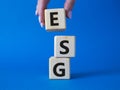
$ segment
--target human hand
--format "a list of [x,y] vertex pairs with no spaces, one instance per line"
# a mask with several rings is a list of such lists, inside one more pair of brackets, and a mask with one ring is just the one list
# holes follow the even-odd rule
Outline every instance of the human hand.
[[[47,7],[47,5],[49,2],[49,0],[38,0],[38,2],[36,8],[36,13],[35,11],[36,15],[38,15],[39,22],[42,28],[45,24],[44,11]],[[64,3],[64,8],[66,12],[66,17],[68,18],[72,18],[72,10],[75,0],[66,0],[65,5]]]

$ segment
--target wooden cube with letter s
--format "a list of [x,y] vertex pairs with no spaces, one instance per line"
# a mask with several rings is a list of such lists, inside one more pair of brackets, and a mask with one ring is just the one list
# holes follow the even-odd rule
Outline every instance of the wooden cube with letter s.
[[54,39],[54,56],[57,57],[75,57],[75,36],[55,36]]

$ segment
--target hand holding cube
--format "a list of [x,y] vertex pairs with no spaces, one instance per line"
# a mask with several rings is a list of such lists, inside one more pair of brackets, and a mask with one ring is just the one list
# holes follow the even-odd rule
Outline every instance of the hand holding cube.
[[[40,16],[38,18],[41,26],[42,28],[45,24],[45,20],[44,15],[45,17],[44,12],[45,8],[46,9],[48,4],[50,0],[38,0],[36,8],[36,13],[35,11],[36,15]],[[71,18],[72,16],[72,10],[75,0],[66,0],[65,5],[64,3],[64,8],[66,12],[66,17]]]

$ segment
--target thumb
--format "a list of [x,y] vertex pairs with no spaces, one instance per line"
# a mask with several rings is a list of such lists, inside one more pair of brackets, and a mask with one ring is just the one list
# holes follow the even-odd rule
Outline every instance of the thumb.
[[47,8],[47,3],[48,5],[49,0],[38,0],[36,11],[36,15],[40,16],[38,18],[41,26],[42,28],[45,24],[44,14],[44,10]]

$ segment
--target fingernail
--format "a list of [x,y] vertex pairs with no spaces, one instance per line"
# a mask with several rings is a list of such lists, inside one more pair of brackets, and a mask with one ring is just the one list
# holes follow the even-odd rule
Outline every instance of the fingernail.
[[68,14],[68,18],[70,18],[71,20],[72,16],[72,11],[69,11]]
[[37,15],[37,9],[35,12],[35,15]]
[[38,16],[39,24],[41,21],[41,20],[40,16]]
[[40,24],[42,28],[44,27],[43,23],[41,21],[40,15],[38,18]]
[[43,28],[44,27],[43,23],[40,23],[41,27]]

